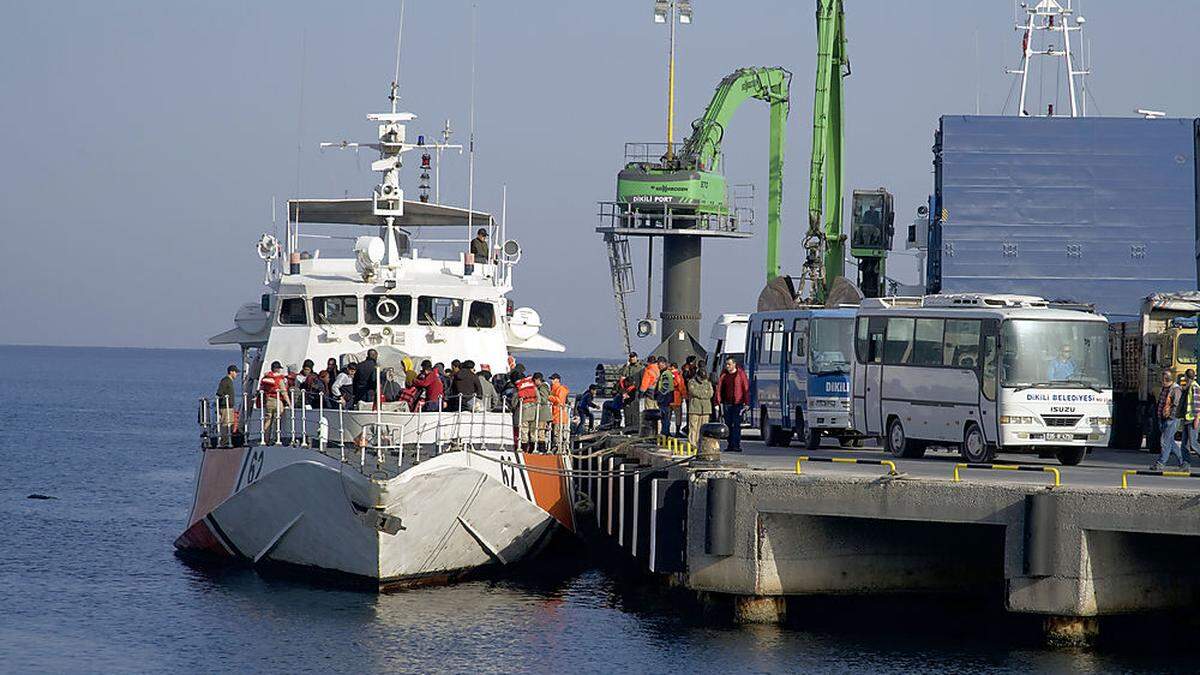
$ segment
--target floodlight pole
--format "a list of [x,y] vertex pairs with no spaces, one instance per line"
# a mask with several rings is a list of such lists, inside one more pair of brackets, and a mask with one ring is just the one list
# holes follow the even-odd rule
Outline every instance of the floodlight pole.
[[675,52],[677,11],[676,0],[669,0],[669,11],[667,19],[669,24],[669,53],[668,76],[668,100],[667,123],[667,144],[666,159],[673,159],[673,134],[674,100]]

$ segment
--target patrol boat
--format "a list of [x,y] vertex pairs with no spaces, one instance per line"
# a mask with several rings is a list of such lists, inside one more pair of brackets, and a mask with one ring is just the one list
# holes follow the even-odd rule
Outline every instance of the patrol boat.
[[[532,350],[562,352],[565,347],[541,334],[538,312],[508,303],[521,248],[489,213],[429,202],[430,156],[455,145],[407,141],[406,126],[416,115],[396,111],[397,85],[392,83],[391,112],[366,116],[378,127],[378,142],[322,144],[345,149],[379,151],[371,169],[383,175],[369,199],[296,199],[288,202],[286,238],[263,235],[256,248],[265,268],[266,293],[237,311],[233,328],[210,339],[213,345],[239,345],[242,355],[241,400],[221,411],[213,398],[200,400],[201,452],[193,502],[184,530],[174,543],[180,551],[265,565],[282,564],[346,575],[385,588],[450,580],[480,568],[515,563],[537,551],[555,530],[574,530],[565,429],[539,443],[541,452],[521,450],[514,437],[514,414],[503,401],[467,401],[426,411],[397,403],[360,403],[346,410],[325,396],[298,392],[266,401],[258,383],[273,361],[295,367],[310,359],[322,370],[330,358],[341,366],[378,352],[378,370],[394,367],[402,379],[409,364],[471,359],[502,378],[514,362],[511,353]],[[415,151],[421,156],[419,200],[406,200],[399,180],[403,155]],[[354,241],[352,258],[302,250],[301,240]],[[417,247],[424,232],[432,245],[453,243],[459,253],[447,260],[420,256]],[[482,261],[466,253],[468,241],[479,227],[487,230],[494,245]],[[346,237],[346,230],[373,228],[373,234]],[[313,233],[312,224],[336,233]]]

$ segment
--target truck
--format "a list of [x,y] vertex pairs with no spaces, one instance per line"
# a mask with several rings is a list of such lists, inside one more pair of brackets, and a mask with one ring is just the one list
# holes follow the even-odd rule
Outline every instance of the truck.
[[1159,420],[1156,413],[1162,373],[1167,372],[1176,377],[1197,365],[1197,316],[1200,312],[1200,291],[1153,293],[1143,298],[1138,319],[1109,324],[1114,404],[1114,423],[1110,444],[1116,448],[1143,448],[1156,452],[1161,449]]

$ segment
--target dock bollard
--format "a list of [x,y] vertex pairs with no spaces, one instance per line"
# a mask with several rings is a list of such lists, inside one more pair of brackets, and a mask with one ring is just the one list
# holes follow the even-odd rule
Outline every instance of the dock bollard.
[[721,455],[720,441],[728,438],[729,432],[728,428],[725,424],[717,422],[703,424],[700,429],[700,444],[695,458],[699,461],[718,462]]
[[657,409],[644,410],[641,416],[641,425],[639,429],[639,435],[644,438],[657,438],[660,434],[662,412]]

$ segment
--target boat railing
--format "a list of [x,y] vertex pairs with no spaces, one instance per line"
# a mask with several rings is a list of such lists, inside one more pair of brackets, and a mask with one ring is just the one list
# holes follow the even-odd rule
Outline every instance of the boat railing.
[[515,402],[499,395],[493,400],[455,394],[414,410],[388,402],[363,408],[348,408],[326,398],[321,392],[309,396],[300,388],[287,392],[244,394],[236,404],[211,398],[200,398],[198,417],[204,448],[274,445],[310,447],[369,473],[380,470],[397,472],[442,452],[473,450],[522,450],[541,453],[567,453],[571,446],[574,404],[573,396],[562,404],[550,402]]

